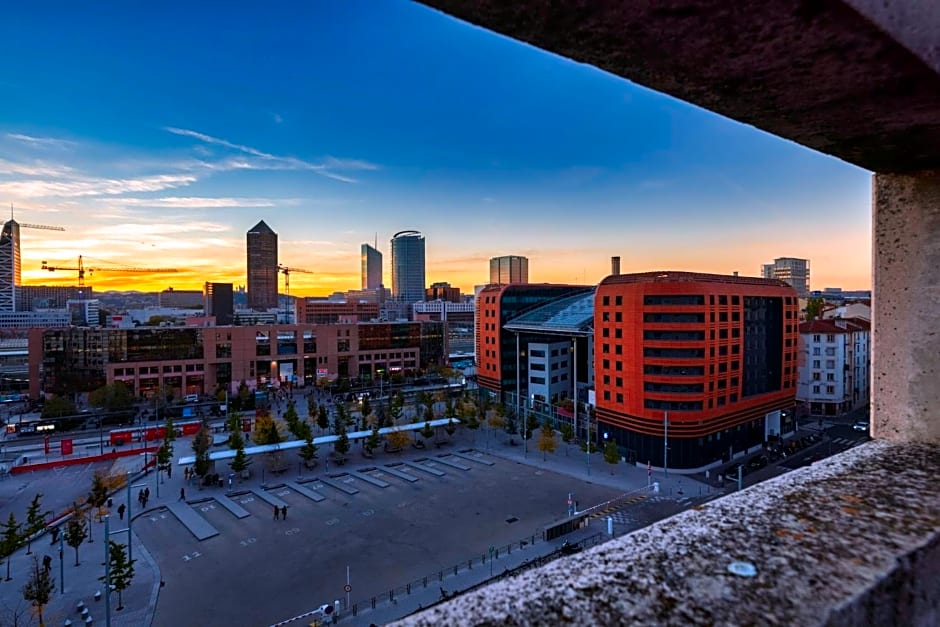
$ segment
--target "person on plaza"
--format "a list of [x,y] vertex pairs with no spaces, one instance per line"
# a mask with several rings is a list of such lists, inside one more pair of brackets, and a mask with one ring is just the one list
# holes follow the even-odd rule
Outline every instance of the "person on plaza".
[[60,531],[58,526],[54,527],[52,527],[51,533],[52,539],[50,543],[54,545],[58,540],[58,538]]
[[274,520],[278,520],[279,514],[279,510],[278,506],[275,505],[273,510],[274,514]]
[[126,509],[125,505],[122,503],[118,508],[119,519],[123,521],[125,511]]
[[185,490],[186,489],[182,488],[180,490],[180,495],[178,500],[184,501],[185,499]]
[[167,465],[167,477],[168,479],[171,478],[172,472],[172,464],[168,464],[170,465]]
[[52,566],[52,559],[49,555],[45,555],[43,558],[43,566],[46,571],[50,571]]
[[144,490],[144,497],[145,505],[148,500],[149,502],[150,491],[148,486]]
[[281,507],[281,515],[283,520],[286,520],[287,516],[287,507],[286,505]]
[[144,503],[144,492],[142,488],[139,492],[138,496],[138,500],[141,505],[142,507]]

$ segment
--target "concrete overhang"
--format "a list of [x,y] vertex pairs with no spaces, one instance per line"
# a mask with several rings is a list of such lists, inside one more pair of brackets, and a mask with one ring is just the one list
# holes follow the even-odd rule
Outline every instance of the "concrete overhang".
[[940,3],[892,0],[420,0],[425,4],[461,19],[571,59],[582,62],[861,167],[881,173],[904,173],[940,167]]

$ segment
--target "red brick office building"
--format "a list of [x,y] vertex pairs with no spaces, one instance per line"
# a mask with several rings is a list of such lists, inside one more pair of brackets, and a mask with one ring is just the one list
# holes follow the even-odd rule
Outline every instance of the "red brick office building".
[[764,442],[767,436],[791,430],[798,376],[799,322],[799,300],[793,288],[779,280],[670,271],[608,276],[596,289],[594,313],[594,373],[598,430],[613,438],[631,461],[664,465],[664,420],[668,411],[668,467],[697,468]]

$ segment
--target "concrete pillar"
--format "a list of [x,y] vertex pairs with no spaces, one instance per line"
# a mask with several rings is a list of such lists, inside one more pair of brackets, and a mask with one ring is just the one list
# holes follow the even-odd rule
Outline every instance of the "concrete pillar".
[[899,441],[940,442],[940,169],[909,174],[875,174],[873,181],[873,321],[872,344],[872,432],[875,437]]

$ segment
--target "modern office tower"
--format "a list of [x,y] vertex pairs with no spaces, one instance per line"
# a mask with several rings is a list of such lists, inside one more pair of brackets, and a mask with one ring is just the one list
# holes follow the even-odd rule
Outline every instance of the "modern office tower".
[[44,309],[65,309],[68,300],[94,299],[92,286],[86,284],[82,289],[76,286],[53,286],[47,285],[31,286],[21,285],[17,288],[16,309],[22,312]]
[[368,290],[379,288],[382,284],[383,280],[382,275],[382,253],[373,246],[365,243],[361,245],[361,289]]
[[278,308],[278,235],[262,220],[247,233],[247,279],[248,305],[249,309],[264,310]]
[[20,225],[14,220],[10,219],[4,225],[0,234],[0,312],[16,312],[17,288],[21,282],[20,231]]
[[597,287],[594,302],[594,371],[598,431],[608,434],[632,462],[670,468],[699,468],[761,445],[770,438],[792,432],[800,350],[798,321],[799,303],[795,290],[780,280],[668,271],[606,277]]
[[810,260],[784,257],[775,259],[772,264],[762,264],[762,274],[764,278],[781,280],[793,287],[801,298],[807,298],[810,294]]
[[420,232],[413,230],[405,230],[395,234],[391,240],[392,286],[393,298],[400,302],[411,303],[424,300],[425,292],[425,238]]
[[215,316],[217,326],[227,326],[233,324],[234,316],[234,308],[233,285],[230,283],[218,283],[206,282],[204,292],[205,301],[204,306],[205,316]]
[[528,283],[528,258],[521,256],[510,255],[506,256],[495,257],[490,259],[490,284],[509,284]]

